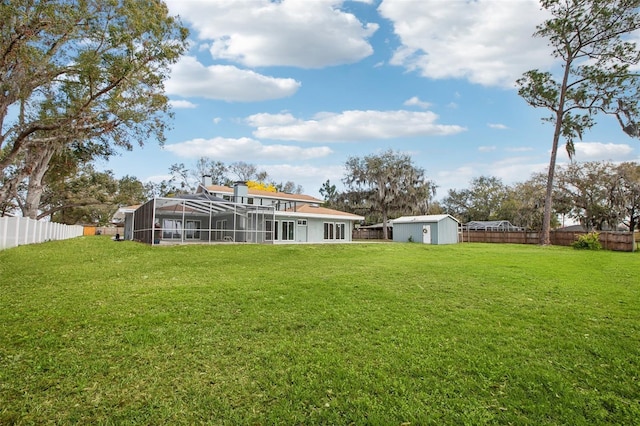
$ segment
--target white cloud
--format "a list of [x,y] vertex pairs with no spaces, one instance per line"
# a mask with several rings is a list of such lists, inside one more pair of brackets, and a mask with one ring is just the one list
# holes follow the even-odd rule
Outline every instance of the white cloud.
[[198,1],[168,0],[170,12],[180,15],[195,31],[199,39],[210,44],[210,51],[214,59],[229,60],[249,67],[268,66],[294,66],[304,68],[319,68],[332,65],[354,63],[372,54],[373,49],[367,40],[379,28],[376,23],[361,23],[353,14],[340,10],[344,0],[283,0],[279,1],[263,0],[241,1],[234,0]]
[[198,138],[183,142],[164,146],[166,150],[184,158],[198,158],[203,156],[232,161],[239,160],[247,161],[262,160],[306,160],[324,157],[331,154],[332,150],[327,147],[304,148],[287,145],[265,145],[260,142],[250,138],[242,138],[234,139],[217,137],[212,139]]
[[416,96],[415,96],[404,102],[405,107],[406,106],[416,106],[421,108],[426,109],[430,108],[433,105],[428,102],[422,101]]
[[[631,160],[634,148],[626,144],[603,143],[595,142],[579,142],[575,144],[575,155],[574,159],[578,161],[597,161],[601,160],[620,161]],[[562,150],[566,154],[566,150]]]
[[248,70],[243,70],[233,66],[223,65],[205,66],[198,62],[196,58],[190,56],[186,56],[172,66],[171,77],[166,84],[166,93],[187,97],[197,97],[230,101],[250,102],[281,98],[293,95],[302,84],[292,78],[276,78],[267,76]]
[[298,121],[292,114],[288,113],[275,114],[263,113],[259,113],[251,116],[247,117],[245,121],[252,127],[258,127],[280,125],[287,125],[297,123]]
[[219,124],[222,120],[222,118],[220,117],[216,117],[212,119],[212,122],[215,124]]
[[436,199],[444,199],[448,194],[449,190],[454,189],[460,190],[468,187],[471,180],[475,176],[476,168],[472,165],[464,165],[451,170],[438,171],[434,179],[437,186]]
[[487,166],[485,175],[495,176],[501,179],[504,183],[509,185],[514,183],[523,182],[531,178],[533,174],[545,171],[549,166],[548,162],[537,162],[537,158],[523,156],[521,157],[513,157],[502,159],[490,164]]
[[383,0],[378,9],[381,15],[392,21],[395,31],[402,45],[394,53],[391,63],[420,73],[425,77],[437,79],[452,78],[463,78],[482,85],[511,87],[516,79],[524,72],[532,68],[545,68],[553,62],[545,40],[532,37],[536,26],[545,20],[546,12],[541,11],[538,0],[501,1],[489,0],[465,1],[461,0],[440,1],[434,0],[411,1],[400,0]]
[[507,126],[503,124],[493,123],[489,123],[486,125],[490,128],[500,130],[507,130],[508,128]]
[[496,150],[498,148],[495,146],[480,146],[478,149],[478,151],[483,152],[491,152]]
[[189,101],[185,100],[170,100],[169,103],[173,108],[180,109],[192,109],[197,107],[197,104],[195,104]]
[[438,116],[432,112],[415,112],[402,110],[394,111],[367,111],[353,110],[340,113],[320,113],[310,120],[294,119],[290,114],[261,114],[247,118],[247,123],[257,128],[253,133],[255,137],[269,139],[289,140],[315,142],[338,142],[357,141],[371,139],[388,139],[402,137],[435,136],[451,135],[466,131],[464,127],[456,125],[445,125],[437,123]]
[[504,184],[510,185],[528,180],[535,173],[544,172],[548,166],[547,162],[540,163],[538,158],[523,156],[500,159],[494,162],[480,163],[481,162],[463,164],[455,169],[441,171],[436,174],[435,180],[438,187],[437,199],[441,199],[447,196],[450,189],[454,189],[459,190],[468,188],[472,179],[482,176],[493,176],[501,179]]

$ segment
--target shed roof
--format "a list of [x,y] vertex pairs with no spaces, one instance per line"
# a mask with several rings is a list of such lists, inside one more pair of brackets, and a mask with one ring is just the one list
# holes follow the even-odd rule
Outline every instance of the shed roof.
[[449,218],[459,223],[459,221],[454,217],[450,215],[446,214],[442,214],[440,215],[431,215],[409,216],[403,216],[398,218],[391,221],[395,224],[404,223],[433,223],[440,222],[448,218]]

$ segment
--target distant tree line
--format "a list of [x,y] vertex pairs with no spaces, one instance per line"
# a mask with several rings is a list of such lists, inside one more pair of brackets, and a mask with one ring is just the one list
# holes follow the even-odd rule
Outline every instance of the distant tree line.
[[422,215],[434,212],[432,202],[433,198],[436,193],[436,186],[434,182],[426,178],[424,169],[415,166],[409,155],[389,150],[381,154],[372,154],[361,158],[357,157],[351,157],[345,162],[346,174],[342,181],[346,189],[340,193],[328,179],[320,190],[320,194],[324,196],[326,205],[330,207],[364,216],[367,223],[382,223],[384,240],[388,235],[388,220],[406,214]]
[[[346,163],[345,190],[340,193],[330,181],[326,181],[320,190],[327,206],[365,216],[367,225],[382,222],[404,215],[439,214],[451,214],[463,223],[474,221],[507,220],[513,224],[531,230],[541,230],[543,226],[547,178],[547,173],[534,173],[528,181],[505,185],[499,177],[483,176],[472,179],[467,189],[451,189],[440,202],[434,201],[437,185],[425,177],[422,169],[414,166],[408,156],[389,151],[381,155],[372,155],[361,158],[350,158]],[[585,162],[581,163],[573,162],[568,165],[557,167],[553,195],[552,227],[559,227],[567,219],[579,222],[588,230],[640,229],[640,166],[636,163]]]
[[209,176],[213,185],[231,186],[238,181],[248,182],[250,186],[260,189],[296,194],[301,194],[304,188],[292,181],[278,182],[272,179],[266,171],[259,169],[256,165],[240,161],[227,164],[223,162],[206,157],[200,157],[190,169],[183,163],[178,163],[171,165],[169,171],[170,177],[159,182],[147,184],[147,190],[150,197],[164,197],[194,192],[204,176]]
[[[561,219],[568,218],[578,222],[587,230],[615,230],[621,226],[628,229],[637,229],[640,216],[640,166],[635,163],[624,163],[616,165],[609,162],[574,162],[557,168],[552,194],[554,208],[552,218],[552,227],[562,226]],[[544,203],[546,191],[546,174],[535,174],[527,181],[510,185],[504,185],[500,179],[493,177],[480,177],[472,180],[468,189],[458,190],[450,190],[448,196],[443,199],[442,208],[444,212],[452,214],[463,222],[475,220],[508,220],[515,225],[534,230],[542,230],[544,215]]]

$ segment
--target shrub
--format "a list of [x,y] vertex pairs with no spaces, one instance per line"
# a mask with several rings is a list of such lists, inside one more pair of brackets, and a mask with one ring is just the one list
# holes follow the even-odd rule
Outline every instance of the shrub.
[[576,241],[571,244],[574,249],[578,249],[599,250],[603,248],[599,240],[599,232],[591,232],[586,234],[579,236]]

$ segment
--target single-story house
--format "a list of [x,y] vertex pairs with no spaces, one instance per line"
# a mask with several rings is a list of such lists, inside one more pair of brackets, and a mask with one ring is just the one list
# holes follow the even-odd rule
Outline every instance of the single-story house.
[[393,241],[402,242],[410,241],[427,244],[456,244],[459,240],[459,231],[460,225],[459,221],[452,216],[447,214],[437,215],[405,216],[393,220]]
[[236,182],[233,188],[211,184],[204,179],[194,194],[155,198],[136,208],[120,209],[125,216],[125,238],[153,244],[194,242],[201,243],[232,242],[257,243],[340,243],[352,241],[352,231],[356,223],[360,223],[365,217],[323,207],[323,200],[306,195],[249,189],[244,182]]

